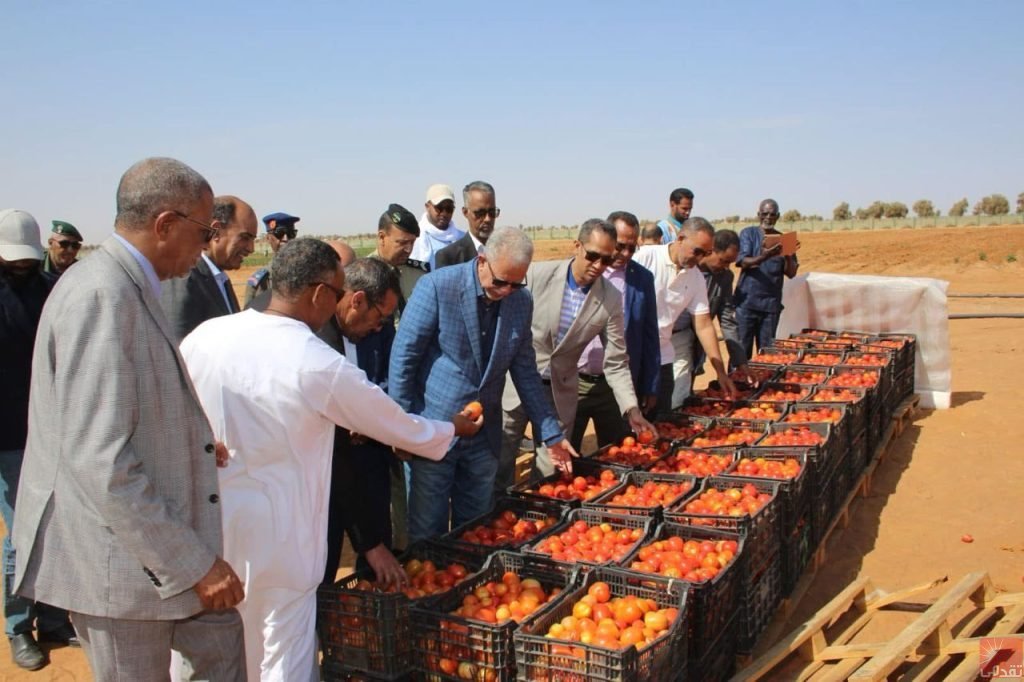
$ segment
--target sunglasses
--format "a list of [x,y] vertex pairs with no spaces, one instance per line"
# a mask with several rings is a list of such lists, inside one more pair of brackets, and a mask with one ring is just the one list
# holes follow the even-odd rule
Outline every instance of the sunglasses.
[[500,208],[494,208],[488,209],[482,208],[471,211],[472,214],[478,219],[482,219],[488,216],[492,218],[497,218],[500,214]]
[[297,234],[297,229],[292,226],[281,226],[273,229],[270,233],[279,241],[295,239]]
[[455,207],[453,203],[448,201],[446,201],[439,204],[431,204],[436,212],[441,213],[454,213]]
[[711,254],[713,252],[699,247],[692,247],[692,251],[693,255],[699,258],[705,257]]
[[81,242],[70,240],[60,240],[55,243],[62,249],[68,249],[76,251],[80,249],[82,245]]
[[599,261],[602,265],[607,266],[611,265],[615,261],[615,256],[611,255],[605,255],[584,249],[584,258],[589,262]]
[[207,243],[211,241],[214,236],[219,232],[219,228],[199,221],[180,211],[174,210],[173,213],[183,219],[196,225],[201,229],[203,241]]
[[492,278],[492,284],[496,287],[503,287],[507,286],[515,290],[523,288],[527,283],[525,279],[520,282],[513,282],[501,279],[496,276],[489,262],[485,261]]

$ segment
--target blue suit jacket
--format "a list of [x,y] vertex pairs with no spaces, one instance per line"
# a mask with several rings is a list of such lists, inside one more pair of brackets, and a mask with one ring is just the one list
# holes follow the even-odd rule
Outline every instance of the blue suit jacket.
[[658,394],[659,380],[659,371],[661,362],[655,287],[652,273],[644,267],[630,260],[627,265],[625,281],[626,285],[624,305],[625,338],[630,367],[636,393],[638,397]]
[[485,423],[481,433],[496,456],[500,451],[502,415],[501,404],[506,372],[510,374],[540,440],[545,442],[565,436],[545,397],[551,391],[540,381],[531,332],[533,302],[530,293],[525,288],[512,293],[501,301],[491,355],[485,367],[482,361],[477,301],[481,288],[475,271],[477,260],[465,263],[442,268],[423,277],[419,282],[403,313],[392,348],[389,373],[389,394],[405,411],[438,420],[448,420],[470,401],[479,400],[483,406]]

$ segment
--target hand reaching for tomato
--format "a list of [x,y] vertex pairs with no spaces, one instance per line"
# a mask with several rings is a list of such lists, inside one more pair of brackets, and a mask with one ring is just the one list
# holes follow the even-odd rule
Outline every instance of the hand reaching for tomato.
[[579,457],[579,453],[574,449],[567,439],[564,439],[548,447],[548,451],[552,462],[557,469],[564,474],[569,475],[572,473],[572,458]]

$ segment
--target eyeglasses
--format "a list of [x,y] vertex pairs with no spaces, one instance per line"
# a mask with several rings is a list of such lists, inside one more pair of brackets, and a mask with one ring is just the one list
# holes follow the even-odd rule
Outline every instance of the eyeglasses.
[[515,290],[523,288],[527,283],[525,279],[520,282],[513,282],[501,279],[496,276],[489,262],[485,261],[492,278],[492,285],[496,287],[503,287],[507,286]]
[[616,242],[616,251],[624,253],[629,252],[635,252],[638,247],[637,243],[628,243]]
[[705,257],[711,254],[713,252],[699,247],[691,247],[693,255],[699,258]]
[[612,255],[605,255],[584,249],[584,258],[589,262],[599,261],[602,265],[607,266],[611,265],[616,258]]
[[61,249],[68,249],[76,251],[80,249],[83,243],[77,241],[69,240],[60,240],[55,242]]
[[280,241],[295,239],[297,235],[297,229],[293,226],[279,226],[270,231],[270,232],[274,237]]
[[441,213],[454,213],[455,207],[453,203],[447,201],[440,204],[431,204],[436,212]]
[[496,207],[488,209],[485,208],[477,209],[470,212],[478,219],[482,219],[488,216],[492,218],[496,218],[500,215],[501,209]]
[[336,298],[336,302],[341,300],[345,293],[343,289],[336,288],[331,284],[321,281],[316,283],[326,287],[334,293]]
[[219,232],[219,228],[199,221],[180,211],[174,210],[173,213],[181,218],[198,226],[201,228],[203,240],[205,242],[210,242],[215,235]]

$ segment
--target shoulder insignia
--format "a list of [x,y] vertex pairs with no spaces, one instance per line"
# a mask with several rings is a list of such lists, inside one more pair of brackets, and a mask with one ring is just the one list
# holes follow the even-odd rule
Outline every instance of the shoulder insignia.
[[411,258],[407,260],[407,264],[412,268],[421,270],[425,272],[429,273],[431,270],[429,262],[412,259]]
[[266,268],[261,268],[253,273],[247,280],[247,285],[256,288],[264,281],[269,274],[269,270]]

